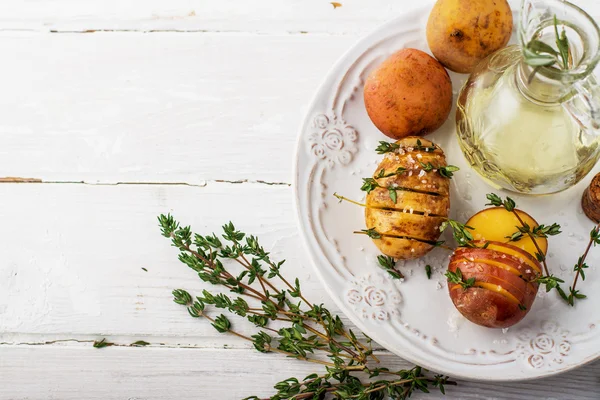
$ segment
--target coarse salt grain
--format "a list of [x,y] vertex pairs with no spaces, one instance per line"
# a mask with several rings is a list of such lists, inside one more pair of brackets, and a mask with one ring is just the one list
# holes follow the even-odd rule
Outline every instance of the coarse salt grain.
[[410,214],[413,214],[413,208],[410,208]]
[[411,170],[410,169],[408,176],[412,176],[413,175],[413,171]]
[[418,176],[421,177],[422,177],[426,174],[425,170],[422,170],[422,168]]
[[419,153],[415,156],[419,159],[423,158],[421,157],[423,156]]
[[427,182],[428,181],[424,179],[420,181],[422,182],[420,183],[426,184]]

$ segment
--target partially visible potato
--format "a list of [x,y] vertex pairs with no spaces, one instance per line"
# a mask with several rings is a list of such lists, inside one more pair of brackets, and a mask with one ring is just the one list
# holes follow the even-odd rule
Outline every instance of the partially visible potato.
[[444,66],[453,71],[461,73],[470,73],[481,60],[507,44],[512,34],[513,24],[512,10],[506,0],[438,0],[430,14],[426,29],[427,39],[430,49],[434,55]]
[[375,126],[383,133],[389,137],[399,139],[412,135],[423,135],[436,130],[446,121],[452,106],[452,85],[449,75],[440,63],[426,53],[416,49],[403,49],[392,55],[370,74],[366,81],[364,88],[364,99],[367,112]]
[[[428,140],[415,137],[408,137],[396,142],[399,147],[395,152],[388,152],[372,176],[379,186],[367,193],[365,216],[367,228],[375,230],[381,237],[372,239],[383,254],[399,259],[413,259],[423,256],[433,248],[440,235],[440,225],[447,219],[450,207],[449,192],[449,179],[441,175],[437,169],[426,172],[422,166],[430,163],[437,168],[447,166],[443,150]],[[386,177],[381,176],[397,172],[400,167],[402,172]],[[390,193],[391,188],[394,192],[394,199]]]
[[[517,226],[520,226],[520,222],[514,214],[508,211],[503,207],[491,207],[483,210],[474,215],[467,221],[466,225],[474,228],[471,232],[475,240],[504,242],[508,242],[508,238],[517,231]],[[526,251],[534,257],[537,250],[531,238],[526,236],[517,242],[513,242],[513,245]],[[537,222],[528,214],[521,210],[516,210],[521,219],[533,229],[538,226]],[[547,251],[548,242],[545,237],[536,238],[536,242],[545,255]]]

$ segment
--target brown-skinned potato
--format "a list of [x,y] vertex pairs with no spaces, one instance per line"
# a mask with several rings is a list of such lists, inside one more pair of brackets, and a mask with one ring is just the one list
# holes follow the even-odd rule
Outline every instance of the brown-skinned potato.
[[431,11],[428,21],[426,30],[428,43],[431,51],[441,64],[452,71],[462,73],[471,73],[480,61],[489,55],[505,46],[511,37],[513,26],[512,10],[506,0],[438,0]]
[[452,82],[447,72],[439,62],[429,55],[417,49],[402,49],[391,56],[369,75],[364,86],[364,101],[367,112],[374,125],[385,135],[394,139],[399,139],[413,135],[423,135],[435,131],[446,121],[452,106]]

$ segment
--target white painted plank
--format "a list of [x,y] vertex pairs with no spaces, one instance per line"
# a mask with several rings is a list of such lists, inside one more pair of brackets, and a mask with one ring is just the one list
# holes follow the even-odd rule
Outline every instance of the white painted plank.
[[[236,0],[102,0],[61,0],[41,1],[19,0],[0,2],[0,29],[27,29],[43,31],[132,30],[152,31],[158,30],[207,31],[238,31],[261,33],[277,32],[282,33],[318,32],[340,34],[351,34],[368,32],[384,22],[404,12],[433,4],[433,0],[412,1],[402,0],[341,0],[342,7],[334,8],[329,0],[262,0],[258,1]],[[574,0],[573,2],[585,8],[597,0]],[[521,0],[509,0],[513,7],[519,8]]]
[[268,36],[237,34],[144,34],[140,33],[62,34],[4,33],[0,34],[0,53],[4,54],[0,87],[0,177],[22,177],[56,181],[119,182],[184,182],[201,184],[209,180],[237,180],[250,179],[274,182],[290,182],[296,137],[305,109],[322,78],[337,58],[355,40],[349,37],[299,36]]
[[377,0],[367,2],[360,0],[344,0],[341,7],[335,9],[329,0],[262,0],[258,1],[236,0],[223,1],[219,0],[103,0],[71,0],[33,1],[22,1],[0,2],[0,29],[31,29],[43,31],[130,30],[244,31],[249,32],[306,32],[349,33],[369,31],[393,16],[433,1],[429,0],[420,2]]
[[[129,185],[115,186],[48,184],[0,184],[0,190],[3,252],[0,264],[0,343],[36,343],[64,339],[93,340],[107,336],[112,342],[127,343],[140,339],[156,344],[208,347],[240,346],[251,347],[248,343],[232,342],[230,337],[219,334],[207,322],[192,319],[183,308],[172,302],[171,290],[182,287],[200,295],[202,288],[212,288],[198,279],[195,273],[177,260],[177,252],[159,232],[156,217],[161,213],[171,212],[184,223],[192,225],[198,233],[210,233],[232,219],[241,229],[259,236],[274,259],[287,259],[286,272],[291,279],[297,276],[304,282],[306,295],[315,302],[332,304],[317,280],[299,242],[292,203],[290,187],[253,184],[234,185],[212,183],[205,187]],[[254,331],[243,320],[234,318],[233,322],[245,333]]]
[[[295,360],[283,360],[275,354],[263,355],[250,350],[131,349],[119,348],[94,349],[90,348],[60,348],[46,347],[24,347],[0,348],[0,399],[21,400],[45,400],[49,399],[78,400],[84,397],[90,400],[100,399],[159,400],[187,398],[230,400],[237,400],[250,395],[267,396],[274,393],[272,387],[278,381],[294,376],[300,379],[313,372],[321,372],[320,367]],[[523,400],[543,399],[596,400],[600,389],[597,377],[600,372],[599,362],[565,375],[531,382],[513,383],[509,385],[462,382],[456,387],[447,387],[447,398],[438,393],[427,395],[416,394],[413,399],[490,399]],[[392,355],[382,355],[382,363],[393,369],[408,368],[409,364]]]

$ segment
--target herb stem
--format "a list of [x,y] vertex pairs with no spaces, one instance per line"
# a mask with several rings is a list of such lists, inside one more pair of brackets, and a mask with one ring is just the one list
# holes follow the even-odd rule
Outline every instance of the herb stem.
[[[584,253],[580,258],[575,268],[576,272],[573,283],[571,291],[575,291],[575,290],[582,267],[592,246],[594,243],[594,239],[595,238],[591,237]],[[600,224],[599,224],[597,225],[596,226],[596,230],[600,229]]]
[[339,193],[334,193],[334,196],[340,200],[341,201],[346,201],[359,206],[363,207],[367,207],[367,205],[363,203],[358,202],[350,199],[338,194]]
[[[545,254],[541,249],[532,233],[531,233],[528,229],[527,234],[532,241],[542,260],[543,265],[546,276],[550,276],[549,270],[546,262],[546,258]],[[512,212],[518,220],[522,227],[526,228],[526,224],[515,209],[513,209]]]

